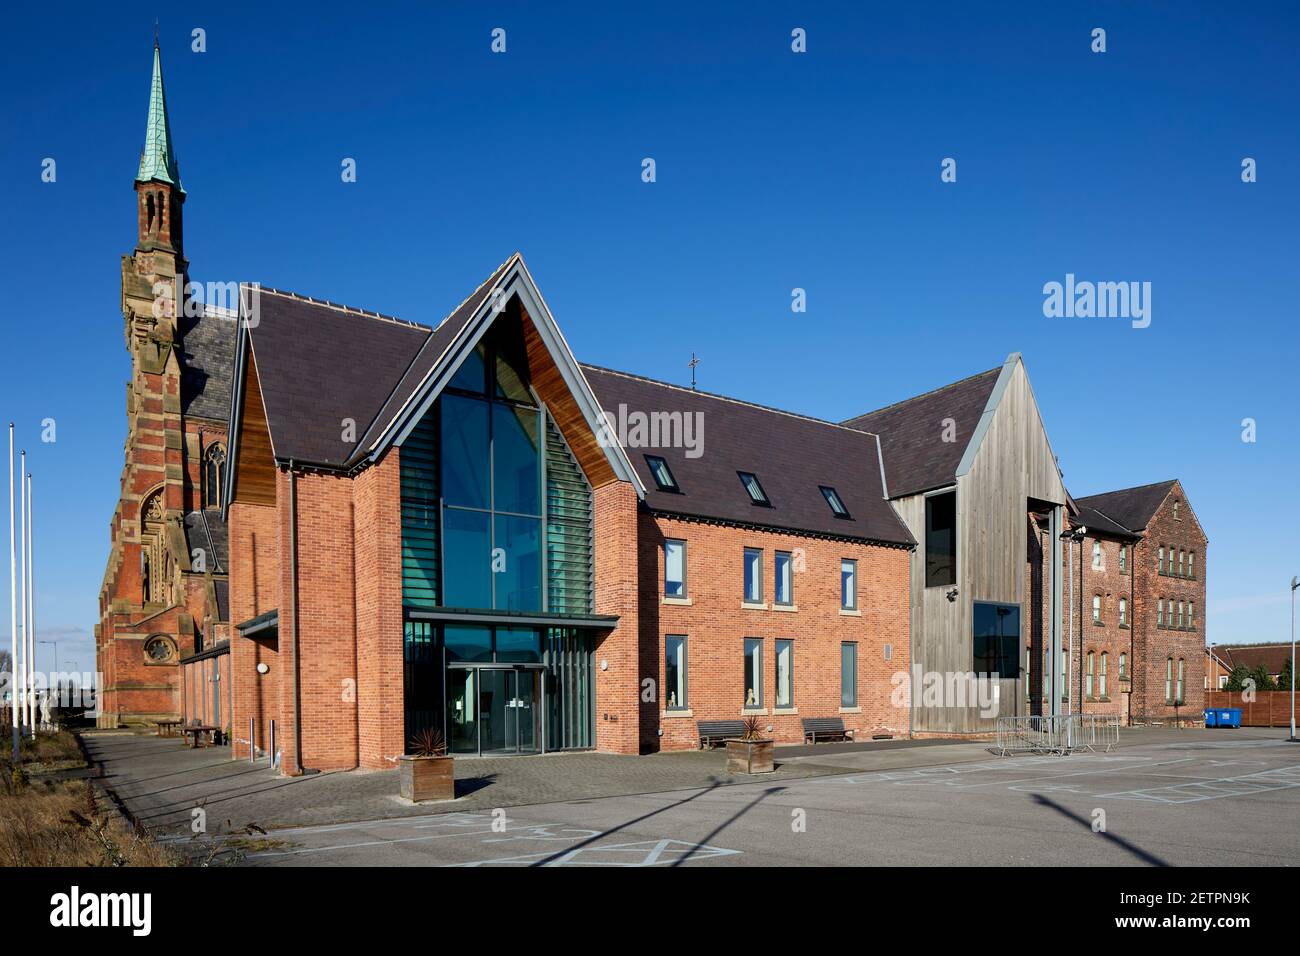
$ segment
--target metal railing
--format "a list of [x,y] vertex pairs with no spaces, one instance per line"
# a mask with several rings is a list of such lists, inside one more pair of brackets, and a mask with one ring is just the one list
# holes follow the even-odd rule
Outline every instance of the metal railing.
[[1076,751],[1109,752],[1118,742],[1119,720],[1117,716],[1074,714],[1052,716],[1048,715],[1003,717],[997,718],[997,753],[1004,756],[1015,753],[1033,753],[1065,755]]

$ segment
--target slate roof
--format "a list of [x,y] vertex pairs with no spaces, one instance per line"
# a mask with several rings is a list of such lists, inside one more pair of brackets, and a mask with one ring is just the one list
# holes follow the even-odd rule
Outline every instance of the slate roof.
[[1085,526],[1089,533],[1095,532],[1111,536],[1136,540],[1142,536],[1126,528],[1113,520],[1108,516],[1094,508],[1079,505],[1077,514],[1073,518],[1071,523],[1076,526]]
[[1101,513],[1110,521],[1135,534],[1144,530],[1174,484],[1174,479],[1075,499],[1081,510],[1090,510]]
[[[889,495],[896,498],[944,486],[955,481],[957,468],[983,413],[1001,371],[998,367],[886,407],[846,420],[844,426],[879,435],[884,455]],[[955,422],[955,441],[943,442],[944,420],[950,418]]]
[[202,550],[204,554],[205,570],[215,573],[223,573],[227,570],[229,557],[228,542],[228,529],[219,509],[206,509],[185,514],[183,521],[187,549],[192,561],[195,550]]
[[207,309],[200,317],[181,317],[178,325],[181,347],[182,414],[186,415],[228,422],[231,396],[237,320]]
[[[647,506],[656,511],[815,533],[909,545],[915,542],[883,495],[875,437],[851,428],[590,365],[581,366],[604,411],[618,421],[620,404],[629,412],[699,414],[703,430],[696,433],[702,453],[691,459],[684,447],[627,447],[627,454],[645,486]],[[663,456],[675,477],[680,493],[658,490],[645,455]],[[756,474],[772,505],[768,507],[753,505],[738,476],[739,470]],[[851,517],[836,518],[818,486],[834,487]]]
[[229,622],[229,583],[227,579],[215,579],[213,583],[217,606],[217,620],[222,623]]
[[[262,287],[258,322],[248,330],[272,444],[277,458],[330,467],[343,467],[358,449],[358,442],[385,404],[432,331],[428,327]],[[350,420],[354,441],[344,441]]]

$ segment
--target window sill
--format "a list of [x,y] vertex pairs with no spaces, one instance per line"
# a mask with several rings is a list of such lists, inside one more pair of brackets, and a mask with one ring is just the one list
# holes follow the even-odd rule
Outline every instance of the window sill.
[[773,716],[784,716],[797,715],[799,710],[795,707],[778,707],[773,710]]
[[1099,702],[1104,702],[1108,703],[1111,702],[1111,698],[1107,695],[1104,695],[1096,699]]
[[858,609],[850,609],[840,608],[839,614],[842,616],[861,617],[862,615],[862,611]]
[[670,709],[661,712],[661,719],[673,719],[690,718],[694,717],[692,709]]
[[1120,629],[1130,629],[1130,625],[1129,625],[1125,623],[1122,623],[1118,625]]
[[1093,620],[1092,623],[1095,626],[1100,627],[1104,627],[1105,625],[1103,621]]
[[662,604],[668,606],[689,606],[693,605],[693,600],[689,597],[678,597],[664,596],[660,599]]
[[853,707],[839,707],[838,712],[842,714],[858,714],[862,713],[860,705]]
[[765,708],[743,708],[741,712],[741,716],[765,716],[769,715],[769,710]]
[[797,605],[791,604],[773,604],[770,609],[773,611],[782,612],[797,612],[799,609]]
[[768,610],[768,605],[765,603],[754,603],[742,601],[740,607],[744,610]]

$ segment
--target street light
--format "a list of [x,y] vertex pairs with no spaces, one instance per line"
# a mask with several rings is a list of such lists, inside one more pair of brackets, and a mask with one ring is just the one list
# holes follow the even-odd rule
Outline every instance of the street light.
[[1300,588],[1300,578],[1293,576],[1290,587],[1291,601],[1291,624],[1292,646],[1291,675],[1291,702],[1290,741],[1295,742],[1300,742],[1296,734],[1295,703],[1296,638],[1295,627],[1295,596],[1297,588]]

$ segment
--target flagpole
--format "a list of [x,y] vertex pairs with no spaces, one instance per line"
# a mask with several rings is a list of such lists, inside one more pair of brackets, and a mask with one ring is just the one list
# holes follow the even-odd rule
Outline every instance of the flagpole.
[[19,584],[21,612],[21,627],[23,636],[21,644],[21,660],[19,685],[18,714],[20,724],[26,729],[26,698],[28,663],[27,656],[27,642],[26,563],[25,555],[27,534],[26,515],[26,451],[22,450],[20,456],[20,542],[19,546],[22,559],[20,563]]
[[15,536],[14,449],[14,427],[12,421],[9,425],[9,480],[10,530],[11,628],[11,664],[10,682],[11,694],[12,754],[13,763],[17,767],[19,759],[20,733],[18,723],[17,650],[17,602]]
[[34,530],[31,473],[26,474],[27,521],[26,579],[27,585],[28,620],[27,632],[28,652],[28,701],[27,712],[29,735],[35,739],[36,733],[37,705],[35,693],[36,649],[34,618],[34,585],[33,546]]

